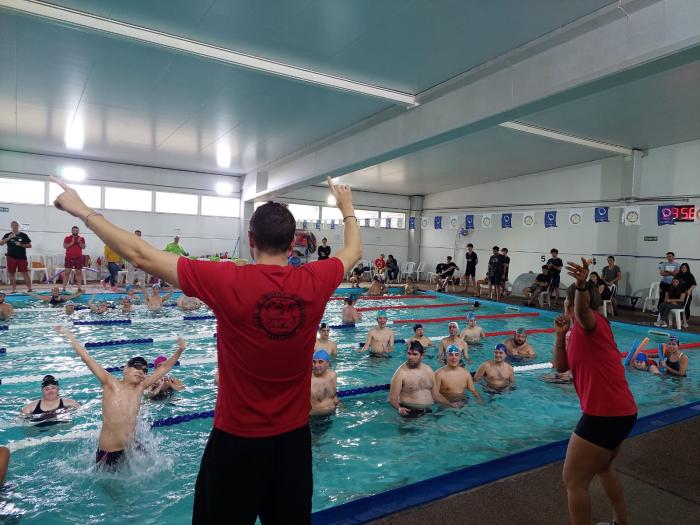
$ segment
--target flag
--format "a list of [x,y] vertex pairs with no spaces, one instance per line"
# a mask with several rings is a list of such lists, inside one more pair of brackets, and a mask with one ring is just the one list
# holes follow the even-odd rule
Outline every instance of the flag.
[[364,226],[366,227],[370,227],[370,219],[366,218],[364,220]]
[[569,224],[577,226],[582,224],[583,214],[583,210],[581,209],[573,209],[569,210]]
[[304,230],[306,230],[308,226],[308,221],[306,220],[304,220],[302,224]]
[[451,216],[449,220],[449,224],[451,229],[455,229],[459,228],[459,217],[457,216]]
[[492,224],[492,215],[490,214],[483,214],[482,217],[481,224],[483,228],[491,228]]
[[436,216],[434,219],[434,229],[438,230],[442,229],[442,216]]
[[534,213],[530,212],[525,212],[523,216],[523,225],[526,227],[530,227],[534,226],[535,220],[535,218]]
[[335,229],[335,219],[331,219],[330,223],[330,227],[332,230]]
[[392,222],[391,218],[386,218],[385,221],[385,227],[387,228],[391,228],[391,222]]
[[623,207],[622,221],[626,226],[635,225],[641,225],[640,216],[640,207],[633,206]]
[[415,230],[415,217],[411,216],[409,219],[408,226],[409,230]]
[[548,210],[550,211],[545,211],[544,215],[545,219],[545,228],[557,227],[556,216],[557,218],[557,211],[553,210]]
[[504,228],[512,228],[512,213],[503,213],[501,216],[501,227]]
[[675,205],[666,205],[662,206],[658,206],[657,213],[657,222],[659,226],[664,225],[671,225],[675,224],[674,213]]
[[609,207],[596,207],[595,210],[595,221],[596,223],[605,222],[609,222]]
[[466,229],[474,229],[474,215],[466,215]]
[[429,221],[428,217],[421,217],[421,229],[426,230],[424,229],[428,229],[429,225]]
[[321,220],[316,220],[315,222],[315,226],[316,230],[320,230],[321,228]]

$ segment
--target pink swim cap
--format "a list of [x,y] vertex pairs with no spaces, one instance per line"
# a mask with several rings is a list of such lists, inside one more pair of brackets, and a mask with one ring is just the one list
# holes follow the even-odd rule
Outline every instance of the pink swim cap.
[[154,367],[156,367],[160,364],[166,361],[167,361],[167,357],[162,355],[159,355],[154,361]]

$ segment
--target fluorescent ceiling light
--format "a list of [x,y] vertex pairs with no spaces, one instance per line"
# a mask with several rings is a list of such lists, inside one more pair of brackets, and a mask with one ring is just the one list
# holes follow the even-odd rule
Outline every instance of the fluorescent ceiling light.
[[325,74],[237,52],[223,48],[138,26],[112,20],[79,11],[37,1],[23,0],[0,0],[0,6],[33,15],[54,20],[64,24],[69,24],[147,43],[243,67],[319,85],[379,98],[411,106],[419,105],[414,95]]
[[518,131],[536,135],[547,138],[605,151],[621,155],[631,156],[634,150],[616,145],[564,133],[517,122],[507,122],[501,123],[500,126]]
[[84,133],[82,120],[76,117],[67,128],[64,138],[65,146],[70,149],[82,150],[84,143]]
[[74,182],[79,182],[84,181],[86,177],[86,173],[84,169],[78,167],[70,166],[66,166],[61,169],[61,176],[65,179]]
[[230,195],[233,191],[233,186],[231,183],[225,182],[218,182],[215,186],[215,190],[217,194],[222,195]]
[[216,157],[217,165],[221,168],[230,168],[231,164],[231,151],[230,147],[227,143],[221,142],[217,144]]
[[336,199],[333,195],[329,195],[329,196],[327,199],[327,204],[330,206],[335,206],[336,204]]

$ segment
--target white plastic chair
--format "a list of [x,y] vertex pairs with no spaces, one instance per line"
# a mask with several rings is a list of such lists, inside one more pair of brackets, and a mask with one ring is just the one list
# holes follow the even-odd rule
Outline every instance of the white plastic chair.
[[399,275],[399,282],[406,279],[407,277],[411,276],[415,273],[415,269],[416,263],[414,262],[405,262],[403,267]]
[[421,260],[418,265],[415,270],[416,277],[416,281],[419,282],[421,281],[421,274],[426,272],[425,271],[426,262]]
[[642,312],[645,312],[648,304],[651,304],[651,311],[656,313],[659,298],[660,294],[660,286],[659,282],[653,282],[650,286],[648,295],[646,298],[645,296]]
[[681,308],[675,308],[671,310],[671,314],[675,316],[676,326],[677,330],[682,330],[683,325],[687,320],[685,314],[685,309],[691,297],[691,294],[688,294]]
[[[611,298],[607,300],[603,300],[602,309],[602,314],[606,319],[608,315],[608,305],[612,306],[613,302],[612,300],[616,295],[616,290],[617,288],[615,284],[611,284],[609,288],[610,288],[611,292]],[[611,307],[611,315],[614,316],[614,311]]]
[[538,300],[539,300],[540,307],[544,307],[544,304],[546,300],[547,306],[551,308],[551,295],[552,287],[550,282],[545,292],[540,293]]
[[4,282],[5,284],[9,284],[9,278],[7,268],[6,256],[2,255],[0,255],[0,275],[1,277],[0,282]]
[[[43,273],[47,283],[49,279],[49,270],[48,270],[46,257],[42,255],[30,255],[28,258],[28,268],[30,276],[30,281],[33,282],[35,278],[35,273],[41,274]],[[41,267],[34,267],[33,262],[37,262],[41,264]]]

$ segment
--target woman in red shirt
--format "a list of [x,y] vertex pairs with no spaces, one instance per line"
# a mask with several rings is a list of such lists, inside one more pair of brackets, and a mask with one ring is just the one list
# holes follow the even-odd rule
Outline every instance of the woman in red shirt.
[[596,474],[613,507],[615,524],[628,524],[622,485],[612,464],[621,444],[633,428],[637,418],[637,406],[626,381],[624,368],[608,321],[597,312],[602,300],[598,290],[587,283],[589,271],[587,261],[582,258],[582,266],[568,261],[566,270],[577,282],[568,289],[564,313],[555,320],[556,339],[553,364],[558,373],[570,370],[583,413],[569,442],[562,477],[566,486],[571,524],[591,524],[590,482]]

